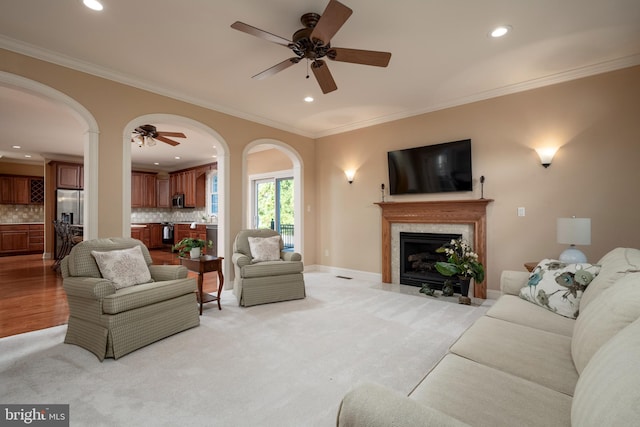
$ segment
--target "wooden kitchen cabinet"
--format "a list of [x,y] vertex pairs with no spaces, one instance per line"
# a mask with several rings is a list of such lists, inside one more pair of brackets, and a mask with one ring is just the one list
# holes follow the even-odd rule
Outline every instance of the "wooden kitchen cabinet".
[[18,176],[8,175],[4,175],[0,177],[0,203],[5,204],[40,204],[44,203],[44,179],[40,177]]
[[156,174],[139,172],[132,172],[131,177],[131,207],[141,208],[142,207],[156,207]]
[[139,240],[144,244],[148,249],[150,245],[150,231],[148,225],[142,226],[131,226],[131,237]]
[[171,206],[170,179],[157,179],[156,183],[157,195],[157,200],[156,200],[158,208],[170,208]]
[[83,165],[70,163],[58,163],[56,165],[56,175],[57,179],[56,184],[56,188],[67,189],[83,189]]
[[206,174],[210,167],[209,166],[185,170],[170,174],[170,187],[171,195],[184,194],[184,207],[191,208],[206,207]]
[[163,248],[163,243],[162,238],[163,228],[162,224],[157,223],[148,224],[150,239],[149,248],[152,249]]
[[[197,224],[195,229],[191,229],[189,224],[174,224],[174,243],[177,243],[184,238],[196,238],[201,239],[207,241],[207,230],[205,224]],[[203,253],[207,253],[205,248],[203,248]]]
[[29,225],[22,224],[0,225],[0,254],[15,254],[29,252]]
[[29,252],[44,252],[44,224],[29,224]]

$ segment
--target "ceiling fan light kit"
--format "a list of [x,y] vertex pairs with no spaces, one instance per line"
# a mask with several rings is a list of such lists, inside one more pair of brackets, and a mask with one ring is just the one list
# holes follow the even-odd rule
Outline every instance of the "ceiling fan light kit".
[[309,62],[314,75],[323,93],[326,94],[336,90],[337,86],[326,63],[322,58],[328,58],[335,61],[382,67],[387,67],[392,53],[375,51],[332,47],[330,41],[349,18],[353,12],[350,8],[335,0],[330,0],[322,15],[315,13],[305,13],[300,19],[304,27],[293,34],[292,41],[244,23],[238,21],[232,24],[232,28],[263,39],[289,48],[296,56],[287,59],[253,76],[252,78],[261,79],[271,76],[305,59]]
[[167,137],[178,138],[186,138],[186,134],[179,132],[173,132],[157,131],[156,127],[152,125],[146,124],[135,128],[135,129],[132,133],[131,142],[136,143],[139,147],[156,145],[156,140],[175,146],[179,145],[180,143]]

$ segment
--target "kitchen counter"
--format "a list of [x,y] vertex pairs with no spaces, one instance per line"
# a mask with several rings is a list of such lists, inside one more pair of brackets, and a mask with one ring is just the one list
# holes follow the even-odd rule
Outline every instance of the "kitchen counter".
[[0,222],[0,225],[44,225],[44,222]]

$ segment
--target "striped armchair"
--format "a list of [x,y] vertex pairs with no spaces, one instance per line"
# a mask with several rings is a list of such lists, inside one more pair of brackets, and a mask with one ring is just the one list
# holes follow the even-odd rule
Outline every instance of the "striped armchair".
[[[269,229],[241,230],[237,235],[234,242],[232,260],[234,267],[234,292],[240,306],[248,306],[297,299],[302,299],[306,297],[303,273],[303,264],[299,253],[282,251],[283,247],[283,240],[276,231]],[[261,260],[260,255],[252,252],[250,238],[257,238],[251,242],[262,239],[275,238],[277,244],[275,255]],[[254,252],[256,248],[254,244]]]
[[[69,319],[65,342],[80,346],[94,353],[101,361],[106,357],[118,358],[144,346],[174,334],[199,325],[199,315],[196,294],[197,285],[194,278],[187,278],[187,268],[176,265],[152,265],[152,260],[148,250],[141,241],[130,238],[107,238],[84,241],[76,245],[60,264],[69,307]],[[106,252],[133,248],[139,246],[149,271],[146,283],[124,286],[104,277],[91,251]]]

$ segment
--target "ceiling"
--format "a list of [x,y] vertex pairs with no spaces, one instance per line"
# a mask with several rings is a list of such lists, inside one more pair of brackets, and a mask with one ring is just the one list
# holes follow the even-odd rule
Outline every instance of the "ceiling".
[[[640,0],[395,0],[342,0],[354,13],[331,41],[332,46],[392,52],[388,68],[374,67],[326,60],[339,89],[324,96],[303,61],[263,81],[250,77],[294,55],[287,48],[230,28],[238,20],[288,39],[302,26],[298,19],[306,12],[322,13],[329,0],[236,0],[232,1],[170,0],[102,0],[105,9],[99,13],[85,8],[80,0],[24,0],[0,2],[0,48],[8,49],[288,131],[315,138],[461,104],[551,84],[619,68],[640,64]],[[0,83],[0,122],[2,126],[0,153],[4,159],[23,159],[27,151],[33,156],[82,155],[81,129],[67,108]],[[158,162],[167,170],[202,159],[202,151],[215,155],[215,140],[182,123],[152,123],[160,130],[184,132],[188,137],[175,149],[159,142],[154,148],[132,148],[132,162],[143,164]],[[513,31],[498,40],[487,35],[496,25],[510,25]],[[312,104],[303,102],[305,96],[316,98]]]

